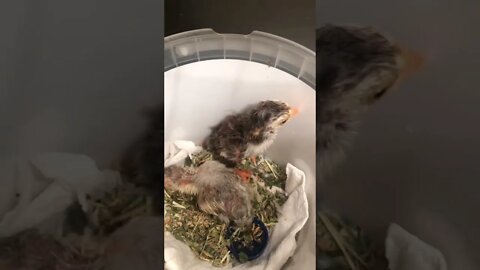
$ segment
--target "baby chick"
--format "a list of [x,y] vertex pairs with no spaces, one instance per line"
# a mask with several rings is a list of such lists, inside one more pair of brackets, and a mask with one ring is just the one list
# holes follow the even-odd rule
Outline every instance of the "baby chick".
[[237,114],[229,115],[217,125],[213,127],[211,133],[205,140],[202,147],[213,154],[214,159],[224,164],[228,167],[235,167],[243,159],[247,157],[254,157],[264,152],[273,142],[277,134],[279,128],[292,118],[298,111],[283,102],[270,100],[263,101],[247,109],[243,112]]
[[316,30],[316,74],[317,114],[316,118],[317,124],[317,168],[322,172],[329,171],[343,154],[345,148],[351,140],[358,121],[368,108],[382,97],[398,80],[401,76],[403,71],[408,70],[409,64],[405,57],[404,51],[379,33],[368,27],[326,25]]
[[216,216],[225,223],[234,222],[239,226],[251,225],[252,219],[251,193],[248,188],[232,170],[221,163],[211,160],[204,163],[194,170],[188,169],[184,167],[172,166],[165,168],[165,173],[164,180],[166,189],[176,191],[197,195],[197,203],[200,209],[205,212]]

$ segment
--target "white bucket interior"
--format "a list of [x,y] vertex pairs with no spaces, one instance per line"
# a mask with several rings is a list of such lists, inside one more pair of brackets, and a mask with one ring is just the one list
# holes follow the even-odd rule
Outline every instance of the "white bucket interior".
[[262,64],[241,60],[220,59],[197,62],[177,67],[165,72],[165,141],[182,140],[191,140],[198,144],[209,134],[210,128],[221,120],[228,114],[240,111],[248,105],[267,99],[275,99],[284,101],[291,105],[300,109],[300,114],[281,129],[275,142],[264,155],[283,163],[290,163],[306,173],[306,186],[310,217],[300,234],[297,242],[298,246],[291,265],[292,269],[305,269],[306,265],[315,265],[315,115],[315,91],[304,82],[281,70]]

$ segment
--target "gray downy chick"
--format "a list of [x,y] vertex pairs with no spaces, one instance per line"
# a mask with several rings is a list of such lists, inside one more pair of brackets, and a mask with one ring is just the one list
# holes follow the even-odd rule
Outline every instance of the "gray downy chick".
[[165,168],[165,189],[172,190],[197,195],[197,204],[202,211],[215,216],[227,224],[232,221],[239,226],[246,226],[251,224],[252,220],[251,192],[247,185],[243,184],[240,177],[231,169],[219,162],[212,160],[206,162],[201,165],[193,172],[183,167],[176,166],[172,166]]
[[316,75],[317,113],[316,117],[317,125],[316,135],[317,139],[317,172],[328,173],[343,158],[345,150],[352,141],[359,121],[368,108],[379,100],[401,79],[407,70],[413,68],[410,61],[413,55],[407,55],[405,50],[401,48],[375,30],[369,27],[347,26],[326,25],[316,30]]
[[213,215],[217,215],[222,221],[226,222],[230,219],[240,226],[246,226],[252,223],[252,211],[250,193],[247,186],[243,184],[239,177],[230,169],[225,167],[225,165],[216,161],[207,161],[199,167],[195,179],[198,186],[202,188],[198,195],[198,206],[204,211]]
[[214,159],[224,164],[228,167],[234,167],[243,159],[249,157],[254,157],[263,153],[271,146],[275,139],[279,129],[291,119],[298,111],[284,102],[275,100],[266,100],[249,106],[243,111],[236,114],[228,115],[219,123],[211,128],[211,132],[203,143],[203,148],[207,150],[213,154]]

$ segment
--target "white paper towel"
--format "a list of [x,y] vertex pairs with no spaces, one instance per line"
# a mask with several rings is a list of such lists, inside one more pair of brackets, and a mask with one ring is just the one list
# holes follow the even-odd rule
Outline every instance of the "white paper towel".
[[[282,207],[280,211],[279,221],[274,228],[270,236],[270,240],[262,256],[255,260],[235,267],[229,265],[222,269],[231,269],[276,270],[280,269],[293,254],[297,246],[295,236],[302,228],[305,224],[308,218],[308,204],[305,189],[305,174],[294,166],[287,163],[287,176],[286,191],[289,197]],[[169,270],[194,270],[217,269],[209,264],[198,259],[186,244],[174,238],[170,233],[165,232],[165,254],[166,268]],[[173,165],[183,161],[188,156],[202,149],[192,142],[182,141],[168,142],[165,148],[170,153],[166,153],[166,159],[165,164]]]
[[[64,210],[77,198],[85,210],[86,206],[86,194],[94,195],[100,195],[105,191],[110,190],[120,182],[120,173],[108,170],[99,171],[93,160],[84,155],[61,153],[42,153],[28,160],[19,160],[12,170],[16,170],[15,186],[10,192],[18,194],[17,204],[0,219],[0,237],[7,237],[29,228],[38,228],[46,232],[54,234],[61,228],[61,218]],[[48,223],[48,227],[40,226]]]
[[389,266],[390,270],[447,270],[447,265],[443,254],[438,250],[422,241],[417,237],[411,234],[396,224],[391,224],[388,230],[388,233],[386,241],[386,256],[389,262]]

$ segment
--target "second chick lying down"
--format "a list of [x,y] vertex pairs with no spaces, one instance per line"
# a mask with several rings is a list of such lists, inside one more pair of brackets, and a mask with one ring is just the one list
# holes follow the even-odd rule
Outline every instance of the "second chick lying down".
[[232,221],[241,226],[251,225],[252,219],[251,193],[247,185],[242,182],[240,177],[231,169],[216,161],[210,160],[204,163],[195,169],[176,166],[172,166],[165,168],[165,188],[169,190],[182,192],[197,195],[197,203],[199,208],[206,213],[216,216],[225,223]]

